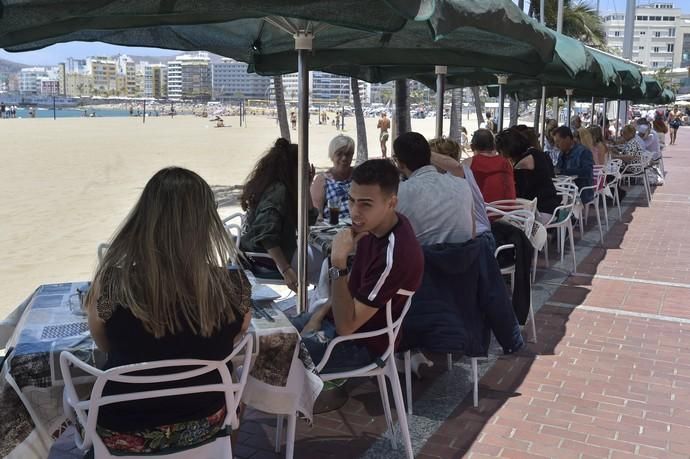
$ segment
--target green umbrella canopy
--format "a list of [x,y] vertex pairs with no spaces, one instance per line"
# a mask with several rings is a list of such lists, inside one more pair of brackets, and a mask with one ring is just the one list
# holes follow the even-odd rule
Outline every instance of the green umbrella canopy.
[[[50,14],[40,15],[42,0],[27,0],[12,6],[5,6],[0,22],[0,45],[11,51],[23,51],[68,41],[101,41],[114,44],[145,46],[185,50],[206,50],[250,63],[258,73],[277,74],[296,71],[297,62],[292,32],[306,29],[314,32],[313,50],[308,60],[311,69],[323,69],[335,63],[365,65],[456,65],[493,66],[503,71],[516,68],[526,74],[534,74],[552,59],[555,40],[546,29],[525,15],[509,0],[343,0],[303,0],[295,2],[247,0],[241,1],[197,1],[194,9],[169,1],[171,12],[160,11],[159,2],[92,1],[98,5],[91,9],[91,2],[77,1],[74,8],[49,8]],[[22,21],[22,10],[29,19]]]
[[[489,46],[468,46],[475,49],[463,52],[463,60],[461,65],[448,65],[447,74],[447,88],[483,85],[496,83],[496,74],[508,74],[512,77],[534,77],[540,72],[540,68],[532,66],[525,66],[525,61],[519,56],[501,54],[497,56],[497,48]],[[352,76],[362,80],[374,83],[380,83],[405,78],[416,80],[435,90],[436,84],[435,64],[450,61],[437,58],[441,53],[434,52],[417,59],[415,65],[387,65],[379,63],[366,64],[365,62],[350,63],[346,58],[337,60],[330,64],[318,66],[320,70],[336,74]],[[546,67],[541,69],[541,73],[561,74],[563,78],[570,78],[589,70],[591,79],[597,69],[592,67],[591,59],[582,43],[545,28],[544,32],[556,41],[554,57]]]

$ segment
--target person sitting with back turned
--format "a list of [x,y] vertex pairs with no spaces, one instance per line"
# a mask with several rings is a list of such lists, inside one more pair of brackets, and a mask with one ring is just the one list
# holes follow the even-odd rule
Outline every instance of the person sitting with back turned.
[[[554,140],[561,153],[558,160],[557,169],[557,173],[565,175],[571,175],[576,176],[575,183],[580,189],[593,185],[593,169],[594,161],[592,152],[583,145],[575,142],[571,129],[566,126],[561,126],[554,131]],[[589,189],[584,191],[581,196],[582,202],[585,203],[589,202],[594,198],[593,190]]]
[[496,152],[494,134],[486,129],[479,129],[472,135],[471,146],[474,156],[464,161],[462,165],[467,165],[472,171],[486,203],[502,200],[514,200],[516,196],[512,167],[509,161]]
[[[271,259],[260,257],[249,257],[250,269],[259,276],[282,278],[291,290],[296,291],[298,283],[296,271],[297,259],[297,215],[298,193],[297,145],[281,137],[258,162],[246,181],[240,201],[242,207],[247,213],[240,240],[240,249],[244,252],[267,253]],[[308,280],[312,283],[318,282],[321,263],[318,252],[308,248]],[[316,222],[318,211],[311,207],[308,218],[310,226]]]
[[[394,165],[389,160],[377,159],[364,162],[353,170],[349,201],[353,227],[341,230],[333,241],[330,260],[331,295],[328,304],[292,319],[296,328],[302,332],[303,340],[315,363],[322,359],[329,342],[337,336],[382,329],[386,327],[386,305],[391,300],[393,321],[399,317],[408,299],[402,292],[415,292],[420,285],[424,267],[422,250],[407,218],[396,212],[399,175]],[[336,372],[356,369],[371,363],[385,352],[389,341],[386,334],[373,338],[342,343],[336,346],[323,372]],[[348,270],[348,256],[355,251],[353,267]]]
[[466,180],[441,173],[430,162],[431,152],[429,144],[422,135],[414,132],[409,132],[400,135],[393,143],[393,158],[402,174],[408,179],[399,185],[398,200],[398,211],[409,219],[417,238],[422,245],[428,245],[447,242],[462,243],[475,237],[472,193]]
[[[116,234],[96,271],[93,283],[85,301],[91,335],[99,349],[107,352],[106,369],[137,363],[176,359],[224,360],[232,351],[234,342],[249,327],[251,288],[243,270],[226,268],[227,261],[237,262],[238,253],[217,213],[213,192],[203,179],[189,170],[172,167],[157,172],[146,185],[137,203]],[[226,415],[225,396],[221,393],[201,393],[110,404],[100,407],[96,430],[106,447],[116,454],[141,453],[158,453],[199,444],[211,439],[222,429]],[[108,382],[102,393],[106,396],[163,388]],[[220,375],[211,373],[196,378],[166,384],[166,388],[220,383]]]

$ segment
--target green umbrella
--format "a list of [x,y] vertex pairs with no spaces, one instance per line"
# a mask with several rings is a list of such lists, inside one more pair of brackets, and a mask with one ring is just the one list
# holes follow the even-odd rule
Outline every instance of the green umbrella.
[[[306,305],[306,253],[308,182],[308,69],[334,62],[352,62],[359,58],[363,63],[410,64],[414,63],[463,64],[469,58],[483,59],[483,63],[513,59],[511,66],[520,66],[525,72],[538,71],[551,60],[555,41],[541,26],[525,15],[509,0],[304,0],[198,0],[192,3],[169,0],[74,0],[68,3],[39,0],[25,0],[4,5],[0,11],[0,46],[10,51],[23,51],[69,41],[100,41],[114,44],[145,46],[184,50],[206,50],[249,63],[260,73],[273,74],[299,71],[299,191],[300,196],[298,244],[299,306]],[[489,58],[482,54],[474,56],[476,50],[483,48],[494,51]]]

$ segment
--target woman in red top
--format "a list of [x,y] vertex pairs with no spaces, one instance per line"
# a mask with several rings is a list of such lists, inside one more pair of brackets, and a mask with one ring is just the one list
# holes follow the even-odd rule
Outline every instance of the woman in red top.
[[512,167],[509,161],[496,152],[493,132],[486,129],[478,129],[474,134],[471,143],[471,148],[475,155],[465,161],[472,171],[486,203],[501,200],[516,198],[515,184]]

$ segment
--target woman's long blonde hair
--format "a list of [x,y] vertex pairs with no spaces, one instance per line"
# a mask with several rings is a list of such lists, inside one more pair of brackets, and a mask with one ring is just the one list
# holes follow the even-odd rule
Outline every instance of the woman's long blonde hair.
[[237,250],[228,235],[217,212],[214,195],[208,184],[197,173],[178,167],[161,169],[147,183],[138,201],[113,238],[109,248],[97,269],[90,295],[102,295],[111,302],[112,307],[126,307],[156,337],[175,334],[186,329],[202,336],[210,336],[224,324],[238,320],[242,286],[233,284],[226,267],[228,261],[237,261]]
[[579,137],[580,143],[586,147],[591,151],[594,148],[595,144],[593,140],[592,136],[588,128],[582,127],[577,130]]

